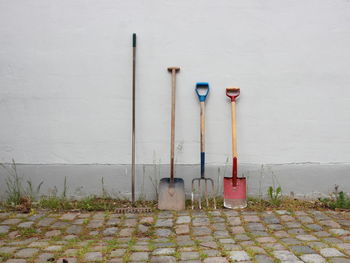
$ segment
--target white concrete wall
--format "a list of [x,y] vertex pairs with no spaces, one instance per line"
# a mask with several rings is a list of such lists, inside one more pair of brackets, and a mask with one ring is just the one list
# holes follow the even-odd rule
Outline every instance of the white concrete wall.
[[231,152],[230,139],[230,104],[224,93],[226,87],[234,85],[241,87],[241,97],[238,104],[238,141],[239,161],[244,163],[337,162],[349,162],[350,158],[350,2],[346,0],[266,0],[181,1],[159,0],[148,1],[84,0],[0,0],[0,162],[8,162],[13,158],[19,163],[50,164],[54,163],[75,164],[107,163],[120,164],[130,163],[131,149],[131,36],[134,31],[138,34],[137,67],[137,163],[169,163],[170,111],[170,76],[166,69],[169,66],[181,66],[178,78],[176,130],[177,153],[176,163],[191,164],[199,162],[199,105],[193,89],[197,81],[208,81],[212,88],[207,103],[207,163],[223,165]]

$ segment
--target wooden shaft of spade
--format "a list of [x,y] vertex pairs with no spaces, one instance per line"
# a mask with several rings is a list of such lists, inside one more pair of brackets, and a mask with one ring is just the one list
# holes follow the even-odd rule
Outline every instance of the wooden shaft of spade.
[[132,169],[131,174],[132,174],[131,178],[132,192],[132,203],[136,202],[135,201],[135,83],[136,63],[136,35],[134,32],[133,37],[133,53],[132,80]]
[[171,136],[170,155],[170,182],[174,184],[174,154],[175,134],[175,112],[176,92],[176,73],[181,69],[177,67],[169,67],[168,70],[172,75],[172,86],[171,105]]
[[234,101],[231,102],[232,114],[232,151],[233,157],[236,157],[237,159],[237,146],[236,129],[236,102]]

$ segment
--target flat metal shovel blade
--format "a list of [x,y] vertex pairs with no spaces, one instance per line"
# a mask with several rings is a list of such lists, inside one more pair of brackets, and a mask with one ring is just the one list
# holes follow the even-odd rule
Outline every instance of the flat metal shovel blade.
[[172,183],[171,184],[170,178],[162,178],[160,181],[159,185],[158,208],[158,209],[163,210],[177,210],[175,211],[184,210],[185,208],[185,197],[184,180],[181,178],[174,178],[174,182]]
[[224,206],[225,208],[236,209],[241,209],[247,207],[246,190],[246,179],[245,177],[237,178],[237,185],[233,187],[232,178],[233,177],[224,177]]

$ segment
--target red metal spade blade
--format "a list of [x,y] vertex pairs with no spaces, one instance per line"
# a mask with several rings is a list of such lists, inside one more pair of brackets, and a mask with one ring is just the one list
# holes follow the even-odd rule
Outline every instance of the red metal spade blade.
[[247,206],[246,193],[246,179],[245,177],[239,178],[237,178],[237,184],[238,185],[234,186],[233,185],[232,177],[224,177],[224,207],[232,209],[237,209],[244,208]]

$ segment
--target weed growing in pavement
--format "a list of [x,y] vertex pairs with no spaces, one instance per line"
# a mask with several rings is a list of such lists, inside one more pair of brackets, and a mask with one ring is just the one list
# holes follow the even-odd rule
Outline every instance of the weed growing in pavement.
[[224,166],[224,171],[222,177],[221,176],[221,169],[222,168],[218,167],[218,171],[217,175],[218,173],[216,180],[216,189],[215,193],[221,193],[223,192],[222,183],[223,179],[226,175],[229,164],[229,162],[230,158],[228,157],[227,156]]
[[249,197],[247,199],[248,205],[247,210],[262,211],[276,209],[282,209],[290,211],[293,211],[309,209],[317,209],[324,208],[324,206],[320,201],[316,200],[306,200],[293,198],[286,196],[282,196],[281,199],[280,203],[277,205],[272,204],[269,200],[261,199],[263,198]]
[[57,196],[57,187],[55,186],[54,190],[52,195],[47,196],[43,196],[39,201],[38,207],[42,208],[46,208],[54,210],[68,210],[73,208],[71,203],[67,198],[68,187],[67,184],[67,179],[65,175],[63,185],[63,190],[61,196]]
[[141,189],[139,197],[140,200],[142,200],[146,199],[146,196],[144,191],[145,185],[145,180],[146,170],[146,166],[144,165],[142,165],[142,178]]
[[13,158],[12,161],[10,168],[3,164],[0,164],[2,168],[6,171],[8,175],[6,179],[6,183],[7,191],[6,189],[7,199],[7,203],[12,205],[16,205],[20,204],[20,201],[24,194],[24,191],[22,185],[23,178],[18,175],[16,164]]
[[64,182],[62,195],[62,199],[66,199],[67,195],[67,188],[68,190],[67,183],[67,178],[65,175],[64,180]]
[[41,187],[42,186],[44,182],[42,180],[35,189],[35,187],[34,187],[33,183],[29,180],[27,180],[27,193],[26,191],[27,196],[29,196],[31,200],[38,200],[39,198],[40,191]]
[[155,152],[153,154],[153,176],[150,175],[149,178],[152,185],[156,194],[156,199],[158,199],[158,186],[160,179],[160,168],[161,160],[160,158],[157,164],[157,162]]
[[4,253],[0,252],[0,259],[4,262],[9,259],[13,257],[13,255],[9,253]]
[[101,180],[102,197],[103,198],[110,198],[110,196],[108,192],[105,187],[104,181],[104,177],[102,177]]
[[200,255],[200,260],[202,260],[202,261],[208,257],[208,254],[204,253],[205,252],[200,252],[200,253],[199,257]]
[[[102,191],[102,197],[91,196],[78,200],[69,200],[67,197],[68,193],[67,178],[64,178],[63,186],[63,190],[61,194],[57,194],[57,186],[54,192],[48,196],[43,196],[36,204],[31,201],[38,198],[43,182],[40,182],[37,186],[33,185],[31,181],[26,181],[27,185],[23,184],[23,179],[18,173],[16,164],[13,160],[11,165],[0,164],[0,165],[7,173],[6,183],[8,199],[4,207],[8,210],[19,210],[23,212],[35,211],[35,209],[40,208],[65,211],[66,210],[97,211],[115,211],[116,208],[139,207],[149,207],[156,210],[157,201],[138,200],[134,205],[128,199],[114,199],[110,196],[105,187],[104,178],[101,179]],[[301,210],[313,208],[350,209],[350,197],[343,192],[338,190],[338,185],[335,190],[329,198],[321,198],[318,200],[305,200],[282,196],[282,191],[281,187],[269,186],[267,193],[267,199],[248,197],[248,210],[255,210],[262,211],[268,209],[284,209],[290,211]],[[159,180],[155,178],[160,176],[160,165],[154,161],[154,171],[155,179],[152,183],[156,191]],[[223,201],[222,197],[216,197],[217,208],[223,207]],[[191,201],[186,199],[186,208],[191,209]],[[213,207],[213,200],[209,199],[209,207]],[[204,198],[203,199],[202,207],[207,210]],[[223,176],[225,176],[225,170]]]
[[26,237],[31,237],[36,235],[37,234],[37,230],[34,228],[22,228],[24,229],[19,229],[19,232],[21,236]]
[[275,206],[279,206],[281,204],[282,200],[282,190],[281,186],[278,186],[275,190],[273,186],[270,186],[267,191],[268,196],[269,200],[270,203]]
[[177,261],[178,262],[181,258],[180,252],[177,250],[176,250],[173,256],[174,256]]
[[248,247],[245,248],[245,249],[247,253],[251,258],[255,258],[255,254],[256,254],[254,250]]
[[343,192],[344,191],[339,191],[339,186],[337,185],[336,184],[334,192],[327,198],[322,198],[318,199],[328,208],[335,209],[350,209],[350,197]]
[[25,189],[22,184],[23,180],[23,177],[19,176],[16,164],[13,158],[11,165],[0,164],[0,167],[7,173],[7,177],[5,178],[6,186],[6,193],[7,197],[5,206],[15,208],[20,211],[29,213],[32,205],[32,201],[36,200],[39,196],[39,193],[43,182],[40,182],[38,186],[34,187],[33,183],[29,180],[27,180],[27,185]]
[[78,259],[84,259],[82,258],[86,255],[85,254],[89,252],[89,250],[88,246],[86,246],[81,248],[77,251],[77,255]]
[[38,206],[41,208],[56,210],[68,210],[73,208],[73,207],[70,201],[66,200],[66,199],[55,196],[51,196],[47,197],[43,197],[42,199],[40,199]]

